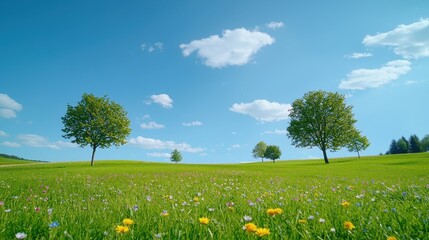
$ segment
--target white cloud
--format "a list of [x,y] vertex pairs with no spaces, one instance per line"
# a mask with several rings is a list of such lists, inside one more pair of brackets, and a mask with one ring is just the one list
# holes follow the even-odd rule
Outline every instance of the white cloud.
[[345,57],[347,58],[356,59],[368,57],[370,57],[373,55],[370,53],[366,53],[368,52],[362,53],[358,53],[356,52],[350,55],[346,55]]
[[234,103],[229,110],[235,112],[250,116],[261,122],[272,122],[277,121],[284,120],[288,119],[289,113],[291,106],[290,104],[286,104],[274,102],[270,102],[264,99],[262,100],[256,100],[251,103]]
[[339,88],[343,89],[362,90],[368,88],[375,88],[379,87],[399,78],[402,75],[406,73],[411,70],[411,63],[406,60],[397,60],[388,62],[385,66],[377,69],[361,69],[353,70],[351,73],[347,74],[347,79],[340,82]]
[[148,156],[153,157],[166,158],[170,158],[171,156],[171,154],[169,153],[165,153],[154,152],[150,153],[147,153]]
[[7,133],[1,130],[0,131],[0,137],[6,137],[9,135]]
[[140,47],[142,51],[146,51],[150,53],[157,51],[162,51],[163,49],[163,43],[161,42],[157,42],[153,44],[143,43],[141,44]]
[[15,142],[12,142],[6,141],[0,144],[7,147],[10,147],[17,148],[21,146],[21,145]]
[[195,126],[199,126],[203,125],[202,122],[198,121],[192,121],[194,122],[183,123],[183,126],[190,127]]
[[407,59],[416,59],[424,57],[429,57],[429,19],[421,19],[421,20],[408,25],[401,24],[391,31],[382,33],[379,33],[375,35],[366,35],[362,43],[367,46],[373,46],[377,45],[388,46],[393,47],[394,53],[403,57]]
[[159,124],[155,122],[152,121],[148,123],[142,123],[140,126],[141,128],[146,129],[160,129],[165,128],[165,126],[161,124]]
[[173,141],[166,141],[138,136],[137,138],[133,138],[129,139],[128,143],[132,145],[135,145],[141,147],[145,149],[168,149],[172,150],[176,149],[180,151],[186,152],[195,153],[203,152],[206,149],[200,148],[194,148],[189,145],[190,144],[184,143],[176,143]]
[[16,116],[16,112],[20,111],[22,109],[22,105],[17,102],[6,94],[0,94],[0,117],[7,118],[15,118]]
[[229,151],[239,149],[241,148],[240,144],[234,144],[228,148]]
[[276,129],[273,131],[264,131],[264,134],[268,134],[281,135],[285,135],[287,134],[287,130]]
[[220,68],[233,65],[242,65],[246,64],[251,60],[252,56],[258,52],[263,46],[270,45],[276,40],[266,33],[258,31],[250,31],[244,28],[240,28],[232,30],[226,30],[221,34],[223,36],[215,35],[199,40],[194,40],[187,44],[182,44],[178,47],[182,48],[182,52],[185,57],[190,55],[195,51],[197,52],[197,56],[203,59],[203,63],[207,66],[215,68]]
[[45,148],[59,149],[64,148],[73,147],[77,147],[77,145],[73,143],[60,141],[55,142],[51,142],[47,139],[44,137],[39,135],[33,134],[21,134],[19,135],[18,135],[17,139],[21,144],[32,147]]
[[276,29],[280,28],[284,26],[284,23],[282,22],[271,22],[265,25],[267,26],[267,27],[271,29]]
[[[173,100],[166,94],[161,94],[157,95],[153,95],[150,97],[151,101],[160,105],[165,108],[171,108],[173,107],[172,102],[173,104]],[[150,102],[145,102],[148,104],[152,103],[149,101]]]

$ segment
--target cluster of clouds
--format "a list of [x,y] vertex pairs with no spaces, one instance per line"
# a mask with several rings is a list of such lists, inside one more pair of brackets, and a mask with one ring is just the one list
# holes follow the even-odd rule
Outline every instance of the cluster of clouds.
[[[57,149],[66,148],[77,147],[77,145],[73,143],[68,142],[60,141],[53,142],[42,136],[35,134],[20,134],[16,137],[16,141],[12,142],[13,141],[5,141],[0,144],[3,146],[15,148],[16,148],[24,146],[40,148],[44,148]],[[3,136],[9,136],[5,132],[1,131],[0,132],[3,132]]]
[[[378,68],[370,69],[360,69],[354,70],[347,75],[346,79],[342,80],[339,85],[339,89],[361,90],[369,88],[376,88],[389,83],[408,73],[411,69],[411,60],[415,60],[429,56],[429,19],[421,19],[418,21],[407,25],[401,24],[391,31],[380,33],[373,35],[366,35],[362,42],[366,47],[381,46],[385,46],[393,50],[394,53],[403,59],[392,60]],[[346,57],[356,59],[366,57],[371,57],[372,53],[354,53],[351,55],[347,55]],[[407,81],[409,84],[411,81]]]
[[5,118],[16,118],[17,114],[17,112],[21,111],[23,107],[22,106],[21,104],[17,102],[6,94],[0,94],[0,117]]

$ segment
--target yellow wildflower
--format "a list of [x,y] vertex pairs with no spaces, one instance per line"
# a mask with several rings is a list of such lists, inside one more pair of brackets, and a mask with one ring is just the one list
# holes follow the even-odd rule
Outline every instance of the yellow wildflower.
[[203,218],[199,218],[199,222],[202,224],[206,225],[211,221],[206,217],[201,217]]
[[298,223],[303,224],[307,224],[308,223],[307,220],[303,219],[298,220]]
[[257,226],[253,223],[248,223],[244,225],[243,229],[247,232],[255,232],[257,230]]
[[257,228],[255,232],[256,235],[260,237],[262,237],[270,234],[270,230],[266,228]]
[[118,225],[115,230],[116,230],[117,233],[125,233],[129,231],[129,227],[128,226],[124,226]]
[[397,238],[393,236],[390,236],[386,239],[389,240],[397,240]]
[[193,199],[194,202],[199,202],[199,199],[196,195]]
[[125,225],[130,225],[134,224],[134,221],[132,219],[126,218],[121,222]]
[[346,201],[343,201],[341,204],[342,206],[346,208],[350,206],[350,202]]
[[352,222],[348,221],[347,221],[345,222],[344,223],[344,228],[348,230],[352,230],[356,228],[355,227]]
[[275,216],[275,215],[283,213],[283,210],[279,208],[276,208],[274,209],[271,208],[267,210],[267,213],[271,216]]

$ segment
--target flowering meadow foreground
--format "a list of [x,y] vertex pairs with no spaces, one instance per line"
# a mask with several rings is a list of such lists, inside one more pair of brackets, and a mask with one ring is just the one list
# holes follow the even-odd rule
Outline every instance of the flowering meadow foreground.
[[94,168],[88,166],[90,162],[68,163],[45,163],[4,167],[0,168],[0,239],[390,239],[429,239],[429,153],[422,154],[382,156],[361,158],[333,159],[330,165],[325,165],[322,160],[308,161],[285,161],[248,164],[214,165],[197,165],[150,163],[130,161],[96,161]]

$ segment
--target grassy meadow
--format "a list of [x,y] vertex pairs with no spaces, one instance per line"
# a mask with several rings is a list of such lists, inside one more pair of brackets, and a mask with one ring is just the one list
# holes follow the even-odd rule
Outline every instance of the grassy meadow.
[[199,165],[129,161],[95,161],[95,167],[89,167],[89,162],[24,164],[4,166],[0,158],[0,205],[0,239],[24,238],[29,239],[429,239],[429,153],[334,159],[326,166],[322,160],[290,161],[220,165]]

